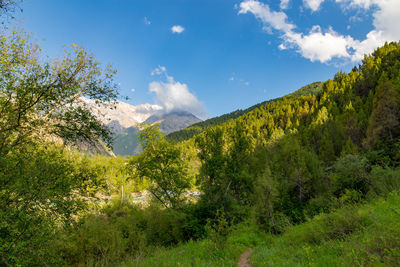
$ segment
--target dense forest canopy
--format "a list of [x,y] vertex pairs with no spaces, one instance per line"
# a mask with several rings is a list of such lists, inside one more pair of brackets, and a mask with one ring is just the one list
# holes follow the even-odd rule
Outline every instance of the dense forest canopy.
[[[167,135],[168,140],[175,142],[180,142],[189,139],[202,132],[206,129],[218,124],[220,124],[232,120],[252,111],[253,110],[265,105],[269,102],[273,101],[277,101],[278,99],[273,100],[265,101],[250,107],[244,110],[239,109],[233,112],[216,117],[207,120],[202,122],[196,123],[182,130],[171,133]],[[323,82],[315,82],[305,86],[290,94],[290,95],[295,96],[302,96],[315,95],[321,90]]]

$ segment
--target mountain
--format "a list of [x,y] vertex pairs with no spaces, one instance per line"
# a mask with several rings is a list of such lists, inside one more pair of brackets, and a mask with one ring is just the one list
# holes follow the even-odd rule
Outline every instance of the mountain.
[[[193,124],[202,121],[192,114],[188,112],[182,111],[176,111],[169,113],[157,113],[149,117],[144,123],[149,124],[160,123],[160,128],[163,133],[167,134],[176,131],[180,130]],[[115,131],[115,136],[113,150],[114,154],[123,156],[132,155],[137,152],[139,139],[138,136],[138,126],[133,126],[128,128],[124,128],[119,131]],[[113,129],[118,129],[119,126],[118,121],[113,121],[111,126],[116,128]]]
[[81,98],[81,102],[86,105],[90,107],[97,116],[105,123],[113,128],[124,130],[121,127],[125,128],[134,127],[143,122],[153,115],[161,111],[162,107],[157,105],[147,104],[143,104],[135,106],[129,104],[121,101],[115,101],[115,108],[110,108],[110,105],[93,100],[85,98]]
[[116,155],[126,156],[135,154],[136,151],[138,147],[139,139],[137,128],[133,127],[129,127],[117,133],[115,133],[115,136],[113,146],[113,153]]
[[[163,133],[167,135],[169,140],[177,142],[189,139],[208,128],[213,126],[239,117],[267,104],[269,102],[278,100],[281,98],[265,101],[243,110],[239,110],[203,121],[187,111],[175,111],[167,113],[162,113],[162,107],[157,105],[145,104],[134,106],[121,101],[116,101],[115,108],[111,109],[106,105],[100,105],[93,100],[82,98],[83,103],[90,106],[103,122],[106,123],[115,134],[113,150],[114,154],[119,155],[131,155],[135,153],[138,143],[138,125],[143,122],[149,124],[160,123],[160,128]],[[321,90],[322,82],[314,82],[299,89],[288,96],[298,96],[315,95]]]
[[161,113],[150,116],[144,123],[149,124],[160,123],[160,129],[164,134],[168,134],[185,128],[193,124],[203,121],[190,113],[185,111],[176,111],[171,113],[163,114]]
[[[220,124],[239,117],[265,105],[272,101],[276,101],[282,99],[282,97],[280,98],[274,99],[266,101],[260,103],[243,110],[239,109],[230,113],[229,113],[200,122],[194,124],[188,127],[178,131],[172,132],[167,136],[168,140],[176,142],[187,140],[209,128],[215,125]],[[286,96],[292,96],[296,97],[301,96],[315,95],[321,91],[323,82],[318,81],[304,86],[297,90]]]
[[[162,113],[162,107],[157,105],[143,104],[136,106],[120,101],[115,102],[114,108],[110,108],[110,106],[105,103],[101,103],[85,98],[81,99],[82,105],[88,105],[98,117],[111,129],[114,134],[114,138],[113,153],[116,155],[133,155],[137,149],[138,143],[138,132],[139,124],[143,122],[147,124],[160,123],[160,127],[163,133],[168,134],[175,131],[178,131],[195,123],[201,122],[201,120],[189,112],[183,111],[176,111],[168,113]],[[89,149],[82,147],[82,150],[92,152],[92,150],[98,151],[94,148]],[[100,152],[104,155],[104,150]]]

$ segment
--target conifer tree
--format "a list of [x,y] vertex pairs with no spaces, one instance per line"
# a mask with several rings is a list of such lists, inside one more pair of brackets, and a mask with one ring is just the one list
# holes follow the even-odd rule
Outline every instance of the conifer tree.
[[367,131],[367,143],[372,146],[375,142],[381,138],[392,140],[395,136],[400,126],[400,105],[398,96],[395,87],[391,81],[384,77],[382,81],[378,84],[373,102],[373,107]]

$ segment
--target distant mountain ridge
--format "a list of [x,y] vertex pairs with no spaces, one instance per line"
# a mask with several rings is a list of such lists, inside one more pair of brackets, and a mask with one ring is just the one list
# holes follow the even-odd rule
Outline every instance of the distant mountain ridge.
[[155,114],[149,117],[145,122],[147,124],[152,124],[160,122],[160,129],[164,134],[168,134],[185,128],[196,123],[202,122],[203,121],[190,113],[185,111],[175,111],[170,113],[164,114]]
[[[188,112],[184,111],[175,111],[170,113],[158,113],[154,114],[147,119],[144,123],[149,124],[160,123],[160,128],[162,132],[166,134],[183,129],[184,128],[193,124],[194,123],[201,122],[201,120],[192,114]],[[121,131],[115,133],[114,145],[113,150],[114,154],[123,156],[136,154],[137,152],[139,140],[138,135],[138,126],[126,128]]]
[[[102,121],[108,125],[117,126],[122,126],[123,128],[136,127],[138,124],[143,122],[153,115],[162,111],[162,107],[157,105],[147,104],[143,104],[135,106],[121,101],[115,101],[115,108],[110,109],[110,107],[105,104],[101,105],[98,105],[95,100],[85,98],[81,98],[82,103],[88,105],[93,111]],[[116,124],[117,121],[119,125]]]
[[[139,139],[138,136],[138,131],[141,123],[151,124],[160,123],[160,128],[163,133],[168,134],[175,131],[178,131],[191,125],[203,121],[187,111],[174,111],[166,113],[163,110],[161,106],[149,104],[143,104],[135,106],[129,104],[122,101],[116,101],[113,108],[109,105],[105,103],[98,103],[94,100],[81,97],[81,101],[82,105],[87,105],[99,119],[109,127],[114,134],[114,143],[112,152],[116,155],[132,155],[136,153]],[[96,148],[87,147],[82,145],[82,150],[92,153]],[[103,154],[105,149],[97,151]]]

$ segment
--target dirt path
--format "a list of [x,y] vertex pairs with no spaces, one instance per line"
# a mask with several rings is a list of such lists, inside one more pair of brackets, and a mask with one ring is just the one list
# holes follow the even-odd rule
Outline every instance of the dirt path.
[[253,249],[249,249],[240,256],[240,259],[237,266],[240,267],[250,267],[253,265],[248,261],[249,259],[249,258],[253,251]]

